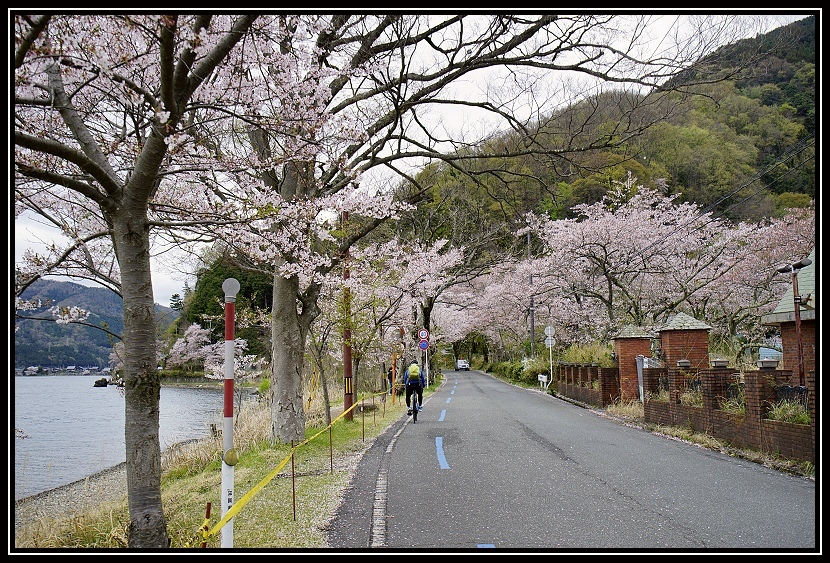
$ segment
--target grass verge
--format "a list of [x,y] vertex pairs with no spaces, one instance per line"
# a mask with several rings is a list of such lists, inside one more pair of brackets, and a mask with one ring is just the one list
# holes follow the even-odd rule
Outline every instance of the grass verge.
[[[398,397],[393,405],[390,396],[378,395],[358,402],[350,422],[343,417],[334,421],[329,432],[321,412],[307,413],[306,442],[296,447],[291,457],[292,444],[273,444],[267,439],[270,425],[270,407],[265,401],[248,403],[239,412],[234,428],[234,446],[240,454],[233,475],[235,505],[245,504],[232,520],[234,549],[326,548],[325,532],[327,523],[336,511],[362,454],[374,439],[407,411]],[[201,548],[205,538],[202,531],[209,502],[211,506],[207,529],[216,532],[207,539],[204,548],[221,548],[221,533],[214,529],[221,519],[222,435],[166,450],[163,455],[162,498],[172,548]],[[15,531],[15,547],[21,549],[91,549],[127,548],[128,505],[123,501],[98,504],[79,512],[68,512],[66,516],[40,520]],[[332,419],[342,413],[342,404],[338,410],[332,408]]]

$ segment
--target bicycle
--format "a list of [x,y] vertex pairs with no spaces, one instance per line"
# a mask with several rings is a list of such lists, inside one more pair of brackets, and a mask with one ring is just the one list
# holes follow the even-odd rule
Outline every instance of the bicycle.
[[418,397],[418,393],[416,389],[412,394],[411,400],[412,410],[413,423],[417,422],[418,410],[419,410]]

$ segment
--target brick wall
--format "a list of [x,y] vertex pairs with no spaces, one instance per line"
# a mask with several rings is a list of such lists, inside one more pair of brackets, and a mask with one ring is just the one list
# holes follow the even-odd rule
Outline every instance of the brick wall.
[[[553,389],[559,394],[580,402],[601,407],[605,407],[620,399],[619,377],[618,368],[601,368],[595,365],[572,363],[559,363],[554,374],[552,384]],[[594,389],[592,382],[599,380],[599,389]]]
[[729,369],[712,369],[699,371],[704,404],[701,408],[679,404],[679,395],[684,383],[684,374],[692,371],[672,368],[650,368],[643,371],[645,389],[656,389],[658,377],[664,376],[668,378],[670,401],[647,400],[644,404],[645,422],[667,426],[687,427],[695,431],[704,432],[726,442],[735,447],[746,447],[771,453],[776,453],[792,459],[815,462],[816,415],[815,396],[815,372],[809,372],[805,377],[808,390],[808,408],[811,413],[811,425],[806,425],[775,421],[765,418],[775,399],[775,386],[782,384],[796,384],[797,376],[790,371],[770,369],[743,372],[746,413],[743,417],[720,410],[720,400],[725,397],[726,386],[735,380],[735,374]]
[[[783,363],[780,367],[783,369],[791,370],[797,373],[798,368],[797,365],[798,358],[796,332],[794,322],[780,324],[783,349]],[[816,361],[816,345],[815,320],[802,320],[800,324],[801,330],[804,368],[805,373],[811,371],[815,371]]]
[[651,356],[651,341],[647,338],[618,338],[614,340],[614,350],[618,360],[619,377],[621,398],[624,400],[632,400],[639,399],[639,383],[637,370],[636,357],[641,355],[647,358]]
[[709,340],[708,331],[703,329],[690,329],[688,330],[675,330],[661,331],[661,349],[663,354],[662,358],[666,366],[674,366],[678,360],[686,359],[690,361],[692,368],[704,369],[709,367]]
[[[694,431],[706,433],[739,448],[749,448],[783,455],[791,459],[815,462],[816,412],[815,389],[815,372],[806,375],[808,394],[808,408],[811,413],[811,425],[796,424],[767,420],[766,414],[775,400],[775,385],[792,383],[797,377],[791,371],[770,369],[744,372],[745,416],[734,415],[720,409],[721,401],[725,398],[727,385],[735,382],[736,376],[734,370],[724,369],[697,370],[682,368],[644,368],[643,373],[644,390],[656,393],[659,379],[663,377],[668,380],[670,401],[655,401],[648,396],[643,406],[645,423],[688,428]],[[614,402],[618,372],[617,368],[600,368],[595,372],[599,380],[600,392],[580,384],[580,373],[585,367],[577,364],[560,364],[552,386],[557,393],[584,403],[605,407]],[[698,407],[679,404],[679,397],[688,376],[696,373],[700,378],[704,406]]]

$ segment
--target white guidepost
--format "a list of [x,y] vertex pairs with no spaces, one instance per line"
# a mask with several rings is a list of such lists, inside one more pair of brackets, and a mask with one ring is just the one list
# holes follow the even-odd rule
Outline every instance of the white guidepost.
[[549,350],[550,370],[550,376],[548,380],[546,380],[546,385],[544,386],[546,391],[552,382],[553,377],[552,354],[552,349],[555,344],[554,331],[554,327],[551,325],[547,325],[545,329],[546,338],[545,343]]
[[[222,288],[225,293],[225,320],[224,391],[223,448],[223,458],[221,478],[222,496],[222,518],[231,509],[234,499],[234,466],[238,460],[238,456],[233,446],[233,414],[234,384],[235,306],[235,297],[240,288],[240,283],[235,278],[228,278],[222,283]],[[230,519],[221,530],[221,548],[233,548],[233,519]]]

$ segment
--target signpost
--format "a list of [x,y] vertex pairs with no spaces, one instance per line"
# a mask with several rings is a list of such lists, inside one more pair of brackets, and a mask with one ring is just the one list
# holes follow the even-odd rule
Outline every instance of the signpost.
[[429,332],[426,328],[422,328],[418,330],[419,343],[418,346],[423,353],[422,356],[422,361],[427,387],[429,384],[429,377],[428,364],[426,360],[426,352],[429,346]]
[[[545,340],[545,344],[549,349],[550,369],[551,377],[553,373],[552,358],[552,349],[556,342],[553,336],[554,334],[554,329],[552,325],[547,325],[544,332],[546,336]],[[545,389],[550,385],[550,382],[546,382]],[[541,375],[540,380],[541,382]],[[551,381],[552,383],[552,376]]]

